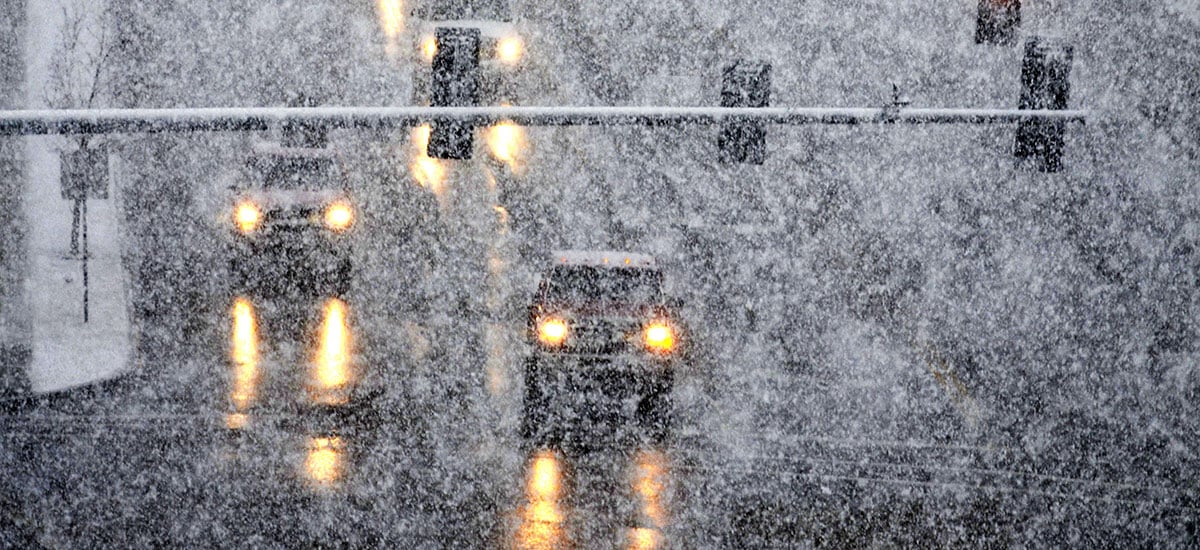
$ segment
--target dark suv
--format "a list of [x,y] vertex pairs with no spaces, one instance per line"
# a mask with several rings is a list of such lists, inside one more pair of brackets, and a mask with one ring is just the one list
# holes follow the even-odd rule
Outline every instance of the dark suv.
[[244,290],[257,289],[267,291],[309,287],[321,294],[344,295],[352,270],[348,237],[356,216],[341,163],[336,152],[330,148],[290,147],[267,143],[255,144],[245,172],[247,184],[236,186],[230,215],[233,252],[232,263],[236,284]]
[[657,441],[666,437],[672,417],[671,396],[676,369],[683,361],[685,344],[680,319],[663,291],[663,276],[652,257],[631,252],[556,252],[549,268],[543,274],[528,314],[528,338],[533,351],[525,362],[525,383],[523,433],[527,438],[560,438],[564,422],[552,422],[552,415],[585,416],[593,420],[633,420]]

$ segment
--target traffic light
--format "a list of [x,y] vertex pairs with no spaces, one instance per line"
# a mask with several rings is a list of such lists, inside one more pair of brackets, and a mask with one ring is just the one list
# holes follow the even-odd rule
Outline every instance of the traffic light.
[[[771,64],[743,59],[725,67],[723,71],[721,99],[721,107],[769,107],[771,80]],[[766,131],[764,125],[758,122],[724,122],[718,138],[719,156],[720,161],[726,163],[741,163],[762,164],[766,157]]]
[[[481,37],[479,28],[438,27],[435,32],[435,52],[432,62],[432,84],[431,105],[435,107],[456,107],[475,106],[479,104],[480,72],[479,58]],[[474,126],[470,123],[454,121],[432,122],[427,154],[431,157],[443,159],[470,159],[473,151]]]
[[[1063,110],[1067,108],[1070,91],[1069,77],[1073,58],[1073,47],[1045,37],[1031,37],[1026,42],[1021,74],[1021,93],[1019,101],[1019,110]],[[1037,158],[1039,171],[1047,172],[1061,171],[1064,142],[1065,120],[1024,120],[1018,123],[1014,153],[1018,159]]]
[[1014,43],[1017,29],[1021,21],[1021,0],[979,0],[976,34],[975,39],[976,44],[1010,45]]

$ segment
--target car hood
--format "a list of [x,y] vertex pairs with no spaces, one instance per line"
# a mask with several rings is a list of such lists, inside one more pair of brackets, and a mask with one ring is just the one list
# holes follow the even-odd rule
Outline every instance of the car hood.
[[470,19],[455,20],[421,21],[417,24],[420,33],[424,35],[432,35],[438,27],[462,27],[479,29],[482,37],[496,39],[515,34],[515,27],[514,23],[492,20]]
[[558,312],[563,315],[573,318],[631,318],[646,319],[661,313],[662,305],[639,303],[589,302],[580,303],[574,302],[566,304],[548,304],[544,307],[546,311]]
[[339,190],[256,190],[243,193],[242,196],[251,200],[265,210],[297,208],[319,208],[337,200],[346,198],[346,192]]

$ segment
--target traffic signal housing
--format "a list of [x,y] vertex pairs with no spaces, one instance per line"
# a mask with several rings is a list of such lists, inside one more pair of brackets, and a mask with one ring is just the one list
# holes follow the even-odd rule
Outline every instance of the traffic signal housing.
[[[1065,110],[1069,101],[1070,89],[1069,77],[1073,58],[1073,48],[1056,40],[1043,37],[1031,37],[1026,42],[1021,74],[1021,92],[1019,100],[1019,110]],[[1036,159],[1039,171],[1054,173],[1061,171],[1066,121],[1055,120],[1031,119],[1019,121],[1017,129],[1014,153],[1018,159]]]
[[1015,43],[1016,32],[1021,22],[1021,0],[979,0],[975,43],[980,44],[1000,45],[1009,46]]
[[[458,107],[477,106],[479,102],[480,78],[480,52],[481,34],[478,28],[440,27],[435,30],[435,52],[432,62],[432,76],[431,105],[435,107]],[[430,157],[442,159],[468,159],[472,157],[474,142],[474,126],[470,123],[458,121],[432,121],[427,153]]]
[[[770,101],[771,75],[771,65],[768,63],[741,59],[725,67],[723,71],[721,97],[721,107],[768,107]],[[762,164],[766,157],[766,129],[761,122],[735,121],[723,123],[718,139],[719,159],[725,163],[739,163]]]

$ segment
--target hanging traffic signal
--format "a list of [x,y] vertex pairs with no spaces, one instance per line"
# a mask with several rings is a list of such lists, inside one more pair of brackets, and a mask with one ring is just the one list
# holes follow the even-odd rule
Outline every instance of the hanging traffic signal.
[[[1065,110],[1069,101],[1070,87],[1069,78],[1073,57],[1073,47],[1045,37],[1031,37],[1026,42],[1021,74],[1021,93],[1019,101],[1019,110]],[[1018,159],[1037,158],[1038,169],[1044,172],[1061,172],[1064,144],[1065,120],[1029,119],[1018,123],[1014,153]]]
[[[771,64],[743,59],[725,67],[723,71],[721,101],[721,107],[769,107],[771,79]],[[739,163],[762,164],[766,157],[766,130],[762,123],[738,121],[723,123],[718,139],[719,157],[720,161],[726,163]]]
[[[481,37],[479,28],[440,27],[435,30],[435,52],[432,62],[432,84],[431,105],[435,107],[456,107],[477,106],[479,102],[480,74],[479,56]],[[470,123],[454,121],[434,121],[431,125],[431,130],[427,153],[430,157],[444,159],[468,159],[472,157],[474,126]]]
[[1016,32],[1021,22],[1021,0],[979,0],[975,43],[980,44],[1002,45],[1009,46],[1015,42]]

